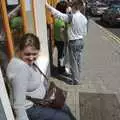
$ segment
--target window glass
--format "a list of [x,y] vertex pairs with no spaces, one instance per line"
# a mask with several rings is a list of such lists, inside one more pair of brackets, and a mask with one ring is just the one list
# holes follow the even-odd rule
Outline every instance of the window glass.
[[15,50],[17,50],[17,46],[21,36],[22,36],[24,32],[22,31],[24,31],[23,28],[23,21],[21,13],[21,8],[19,0],[18,2],[15,2],[19,4],[14,4],[14,1],[13,4],[9,2],[8,3],[9,0],[6,2],[7,13],[8,12],[9,23],[12,35],[14,46]]
[[32,2],[34,1],[30,0],[26,0],[25,5],[26,3],[26,10],[27,24],[27,28],[30,28],[26,30],[31,33],[35,33],[36,32],[35,27],[34,14],[34,9],[32,5]]

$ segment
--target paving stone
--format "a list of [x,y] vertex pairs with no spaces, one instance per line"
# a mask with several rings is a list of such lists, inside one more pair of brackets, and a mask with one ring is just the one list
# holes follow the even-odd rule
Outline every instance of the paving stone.
[[79,97],[80,103],[80,119],[83,120],[119,120],[120,118],[120,105],[117,99],[115,94],[105,94],[89,93],[80,93],[80,99]]
[[[114,42],[105,31],[91,20],[89,20],[88,31],[87,39],[85,40],[84,59],[83,69],[82,71],[80,80],[81,84],[79,85],[70,85],[66,84],[66,80],[59,79],[54,77],[53,81],[59,86],[64,89],[68,91],[68,94],[66,102],[69,107],[70,108],[73,115],[75,116],[76,120],[120,120],[120,104],[119,106],[120,98],[120,88],[119,90],[120,83],[120,79],[119,81],[120,75],[119,73],[120,69],[120,58],[119,53],[120,49],[119,45]],[[53,65],[56,65],[56,59],[54,59],[55,64]]]

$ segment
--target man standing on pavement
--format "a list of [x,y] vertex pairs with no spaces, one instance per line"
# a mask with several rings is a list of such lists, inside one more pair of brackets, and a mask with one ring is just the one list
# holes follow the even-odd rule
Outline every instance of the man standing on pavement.
[[47,3],[47,0],[46,2],[46,6],[51,13],[53,14],[55,18],[60,18],[66,22],[69,23],[67,31],[68,35],[68,42],[69,56],[70,68],[72,75],[72,79],[71,84],[76,85],[80,83],[80,79],[81,65],[81,58],[84,46],[84,38],[87,32],[87,20],[85,16],[80,12],[80,8],[84,5],[83,4],[82,0],[73,0],[71,4],[72,11],[71,15],[60,13],[62,12],[58,11]]

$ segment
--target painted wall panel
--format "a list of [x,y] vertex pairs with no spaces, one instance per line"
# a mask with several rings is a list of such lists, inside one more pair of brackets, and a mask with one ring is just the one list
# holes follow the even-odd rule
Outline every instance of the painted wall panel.
[[46,27],[47,29],[46,22],[46,17],[45,12],[46,14],[45,7],[45,0],[35,0],[34,3],[35,7],[34,5],[35,12],[35,16],[36,26],[36,31],[38,36],[39,36],[41,44],[41,53],[39,53],[43,56],[47,56],[47,58],[49,54],[48,51],[48,46],[47,35],[47,31]]

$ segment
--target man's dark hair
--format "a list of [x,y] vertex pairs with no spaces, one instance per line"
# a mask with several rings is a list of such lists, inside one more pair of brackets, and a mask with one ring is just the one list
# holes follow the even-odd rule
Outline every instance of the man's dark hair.
[[71,7],[73,7],[77,10],[81,10],[80,9],[83,5],[83,1],[81,0],[73,0],[71,3]]
[[57,2],[56,9],[63,13],[66,13],[66,10],[68,6],[66,1],[60,1],[58,4]]

